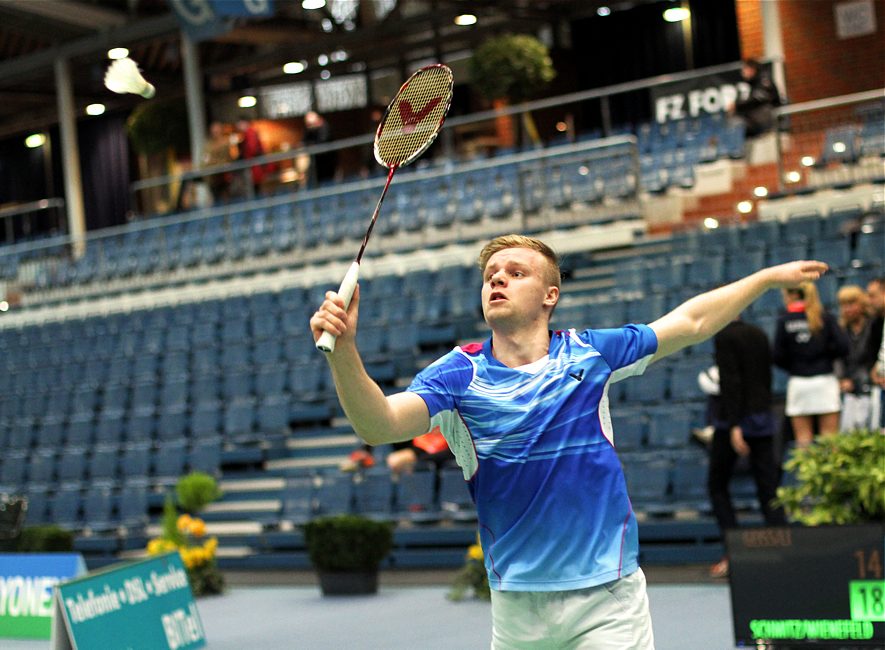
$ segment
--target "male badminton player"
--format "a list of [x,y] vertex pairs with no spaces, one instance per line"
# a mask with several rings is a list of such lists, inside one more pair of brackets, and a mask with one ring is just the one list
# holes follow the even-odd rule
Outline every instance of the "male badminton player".
[[483,314],[492,334],[485,342],[459,346],[419,373],[406,391],[386,397],[364,370],[355,342],[359,301],[358,290],[347,310],[336,292],[330,292],[309,323],[316,339],[325,331],[339,336],[336,350],[327,356],[341,404],[359,436],[372,445],[408,440],[439,425],[465,476],[476,504],[492,598],[493,648],[584,648],[651,649],[654,644],[644,576],[639,568],[637,526],[615,450],[607,397],[609,383],[642,373],[648,364],[714,335],[767,290],[818,278],[828,267],[817,261],[800,261],[767,268],[731,284],[694,297],[650,325],[627,325],[619,329],[550,331],[548,322],[560,296],[560,272],[556,254],[540,240],[515,234],[495,238],[481,252]]

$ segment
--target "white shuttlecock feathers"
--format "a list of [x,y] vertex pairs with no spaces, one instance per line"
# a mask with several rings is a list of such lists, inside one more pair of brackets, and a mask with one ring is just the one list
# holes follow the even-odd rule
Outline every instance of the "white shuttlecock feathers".
[[155,87],[145,80],[138,68],[137,64],[131,58],[122,58],[112,62],[107,70],[104,81],[106,87],[113,92],[120,94],[136,94],[148,99],[155,95]]

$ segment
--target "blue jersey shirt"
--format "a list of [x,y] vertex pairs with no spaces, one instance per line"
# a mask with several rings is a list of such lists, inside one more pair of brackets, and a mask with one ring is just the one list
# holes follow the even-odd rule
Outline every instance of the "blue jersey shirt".
[[579,589],[602,584],[634,572],[638,567],[638,532],[619,459],[615,453],[607,395],[609,383],[643,372],[657,349],[657,337],[646,325],[629,325],[615,330],[553,331],[547,358],[523,368],[508,368],[493,357],[491,340],[456,348],[418,374],[408,389],[422,397],[428,406],[432,428],[439,426],[463,471],[476,505],[489,582],[493,589],[511,591],[557,591]]

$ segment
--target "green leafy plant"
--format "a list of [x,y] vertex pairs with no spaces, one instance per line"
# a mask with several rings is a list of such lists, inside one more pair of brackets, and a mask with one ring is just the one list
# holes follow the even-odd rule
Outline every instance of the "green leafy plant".
[[835,436],[818,437],[808,448],[796,449],[784,467],[795,475],[796,484],[779,487],[775,504],[783,506],[789,516],[795,520],[810,526],[829,524],[840,525],[882,521],[885,514],[885,437],[877,432],[856,431]]
[[484,554],[478,539],[477,543],[470,546],[467,552],[464,565],[455,576],[447,598],[453,601],[461,601],[470,595],[476,599],[487,600],[491,598],[487,572],[484,563]]
[[179,154],[185,154],[189,149],[189,132],[186,102],[179,98],[166,99],[140,103],[127,120],[127,131],[134,149],[139,153],[147,155],[172,150]]
[[390,552],[393,542],[393,527],[391,523],[374,521],[357,515],[335,515],[312,520],[305,526],[305,537],[310,559],[314,567],[320,571],[335,572],[353,571],[357,572],[377,570],[381,562]]
[[33,553],[60,552],[72,552],[74,536],[71,532],[54,525],[40,525],[22,528],[16,549],[20,552]]
[[221,496],[221,492],[214,477],[201,472],[193,472],[180,478],[176,485],[176,492],[178,503],[185,511],[194,514],[201,512],[207,505]]
[[165,502],[162,523],[162,534],[158,537],[149,540],[146,549],[149,556],[161,555],[173,551],[178,551],[185,566],[194,595],[199,596],[221,593],[224,589],[224,578],[218,567],[216,556],[218,541],[216,537],[207,537],[205,522],[201,519],[185,514],[179,515],[171,494],[167,494]]
[[504,97],[513,102],[521,102],[535,94],[554,78],[556,74],[546,46],[534,36],[515,34],[504,34],[486,40],[474,52],[469,65],[472,82],[482,95],[491,100]]

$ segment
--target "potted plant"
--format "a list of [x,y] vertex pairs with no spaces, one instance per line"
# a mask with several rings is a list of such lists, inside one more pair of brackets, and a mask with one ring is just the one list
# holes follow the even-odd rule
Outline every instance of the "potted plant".
[[877,432],[860,430],[833,436],[818,437],[809,447],[795,450],[784,467],[795,476],[795,484],[779,487],[776,503],[783,506],[789,516],[794,520],[810,526],[827,525],[842,525],[881,522],[885,515],[885,437]]
[[[556,76],[547,47],[535,37],[522,34],[503,34],[487,40],[476,49],[470,61],[470,74],[472,83],[479,92],[497,107],[501,107],[506,103],[518,103],[528,100]],[[537,131],[530,114],[525,112],[520,123],[534,141],[538,141]],[[499,124],[498,131],[506,132],[504,125]]]
[[380,522],[356,515],[336,515],[313,519],[305,526],[305,537],[310,560],[318,574],[323,595],[375,594],[378,587],[378,569],[381,562],[391,551],[393,540],[393,525],[388,522]]
[[147,554],[153,556],[177,550],[185,566],[194,595],[199,596],[222,593],[224,586],[224,578],[219,569],[216,558],[218,543],[217,537],[207,535],[205,522],[195,515],[209,503],[217,499],[221,493],[214,478],[204,473],[194,472],[180,478],[176,486],[178,504],[185,512],[180,515],[171,494],[167,495],[164,507],[161,535],[148,541]]

